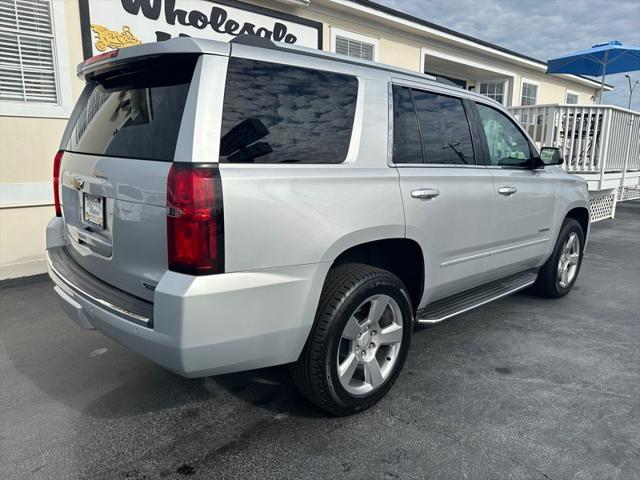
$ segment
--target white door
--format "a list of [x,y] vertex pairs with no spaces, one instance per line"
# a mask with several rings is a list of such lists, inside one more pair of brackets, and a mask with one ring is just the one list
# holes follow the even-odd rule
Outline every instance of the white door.
[[554,216],[556,197],[552,176],[544,168],[532,169],[532,157],[536,154],[529,141],[522,131],[509,116],[495,108],[477,103],[478,117],[484,133],[488,155],[489,170],[493,178],[493,193],[495,198],[493,212],[494,238],[490,266],[493,276],[504,276],[526,270],[540,265],[549,249],[551,238],[551,223]]
[[398,169],[405,212],[407,237],[416,240],[422,249],[425,260],[425,294],[422,305],[472,287],[485,282],[492,237],[492,221],[493,185],[491,174],[485,166],[476,165],[473,142],[463,102],[458,98],[396,84],[393,88],[394,116],[394,140],[393,161]]

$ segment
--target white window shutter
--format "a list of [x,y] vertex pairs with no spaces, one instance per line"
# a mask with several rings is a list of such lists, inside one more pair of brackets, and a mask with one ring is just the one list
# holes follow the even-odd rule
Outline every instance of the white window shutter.
[[374,45],[344,37],[336,36],[335,43],[335,52],[339,54],[363,59],[368,60],[374,60]]
[[56,75],[56,66],[51,9],[51,0],[0,0],[0,100],[7,101],[55,104],[59,103]]

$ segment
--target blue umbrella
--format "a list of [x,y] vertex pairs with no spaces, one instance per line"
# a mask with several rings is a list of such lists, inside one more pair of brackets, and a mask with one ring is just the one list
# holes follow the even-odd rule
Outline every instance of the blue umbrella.
[[640,46],[624,46],[620,41],[611,41],[604,44],[598,44],[589,49],[571,53],[559,58],[548,60],[547,73],[560,73],[595,76],[602,76],[600,99],[601,104],[606,75],[640,70]]

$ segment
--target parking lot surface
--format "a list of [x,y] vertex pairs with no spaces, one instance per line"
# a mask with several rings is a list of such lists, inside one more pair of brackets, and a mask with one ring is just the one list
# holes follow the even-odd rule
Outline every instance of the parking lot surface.
[[640,202],[619,203],[616,219],[594,224],[581,274],[572,293],[560,300],[545,300],[524,292],[431,327],[416,327],[408,362],[392,391],[375,408],[350,418],[334,418],[321,413],[296,393],[284,367],[196,380],[183,379],[130,352],[94,331],[83,331],[63,314],[49,281],[42,279],[0,283],[0,469],[2,478],[86,479],[314,478],[637,479],[640,468]]

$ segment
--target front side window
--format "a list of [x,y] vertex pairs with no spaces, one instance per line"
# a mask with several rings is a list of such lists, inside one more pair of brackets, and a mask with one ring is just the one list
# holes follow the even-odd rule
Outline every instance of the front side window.
[[525,82],[524,81],[522,85],[521,100],[521,105],[523,106],[536,105],[537,101],[538,86],[536,84]]
[[229,62],[225,92],[221,134],[220,161],[238,163],[340,163],[345,160],[349,146],[356,107],[358,82],[355,77],[334,73],[239,58],[231,58]]
[[524,167],[529,164],[531,157],[531,151],[529,142],[525,136],[506,115],[493,108],[480,104],[476,104],[488,146],[490,162],[491,165],[500,166]]
[[424,154],[424,162],[430,164],[474,164],[474,155],[470,130],[465,111],[461,99],[418,90],[412,90],[413,97],[419,120]]
[[484,95],[504,105],[505,83],[504,81],[492,81],[488,82],[480,82],[480,94]]
[[393,101],[394,115],[393,132],[394,136],[393,159],[393,163],[423,163],[423,156],[417,117],[412,98],[410,89],[406,87],[393,86]]

